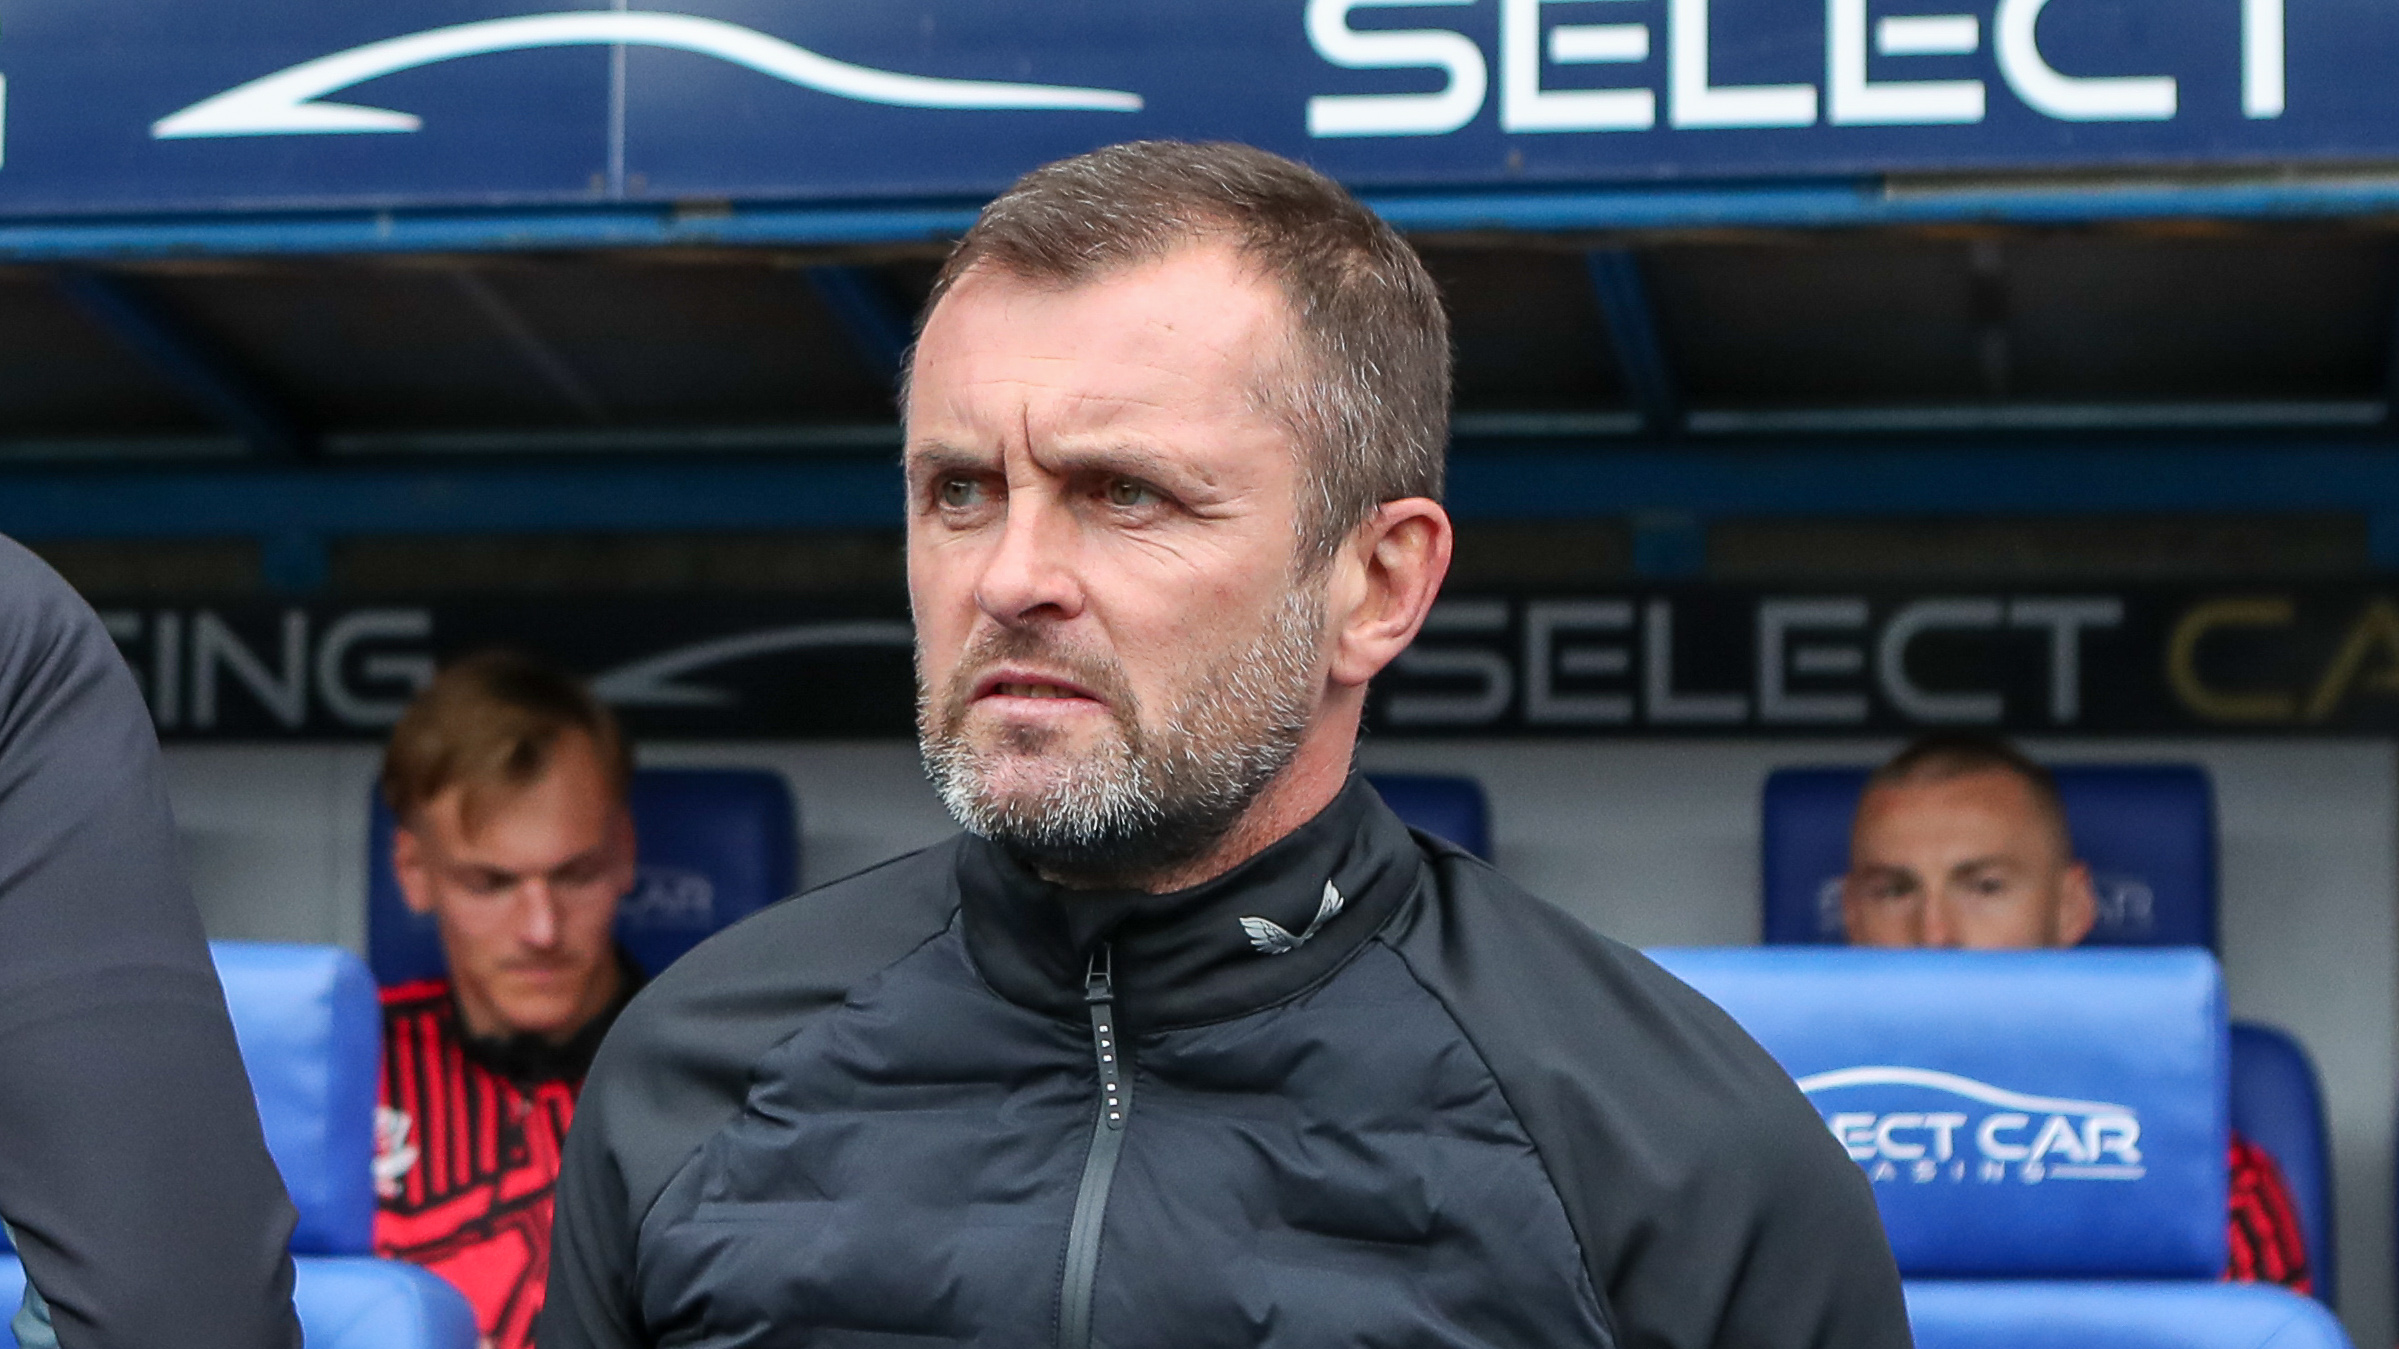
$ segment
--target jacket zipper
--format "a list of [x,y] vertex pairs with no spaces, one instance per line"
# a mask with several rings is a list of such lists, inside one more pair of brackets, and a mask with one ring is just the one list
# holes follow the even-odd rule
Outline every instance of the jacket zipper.
[[1104,942],[1094,949],[1087,969],[1085,995],[1091,1026],[1094,1059],[1100,1088],[1091,1141],[1069,1231],[1058,1324],[1057,1349],[1089,1349],[1094,1286],[1102,1226],[1131,1108],[1131,1080],[1116,1030],[1111,944]]

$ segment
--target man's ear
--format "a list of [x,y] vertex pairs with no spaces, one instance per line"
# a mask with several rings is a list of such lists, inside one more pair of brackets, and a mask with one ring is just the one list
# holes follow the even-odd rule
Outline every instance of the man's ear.
[[415,831],[404,825],[394,827],[391,863],[404,903],[414,914],[427,915],[433,912],[432,884],[423,844]]
[[1385,502],[1353,535],[1336,566],[1340,573],[1331,589],[1334,646],[1329,677],[1337,685],[1353,687],[1367,683],[1413,641],[1437,595],[1450,563],[1454,539],[1452,523],[1440,504],[1422,497]]
[[2096,899],[2088,864],[2077,862],[2070,866],[2062,879],[2057,920],[2057,945],[2061,948],[2070,948],[2077,945],[2089,934],[2096,922]]

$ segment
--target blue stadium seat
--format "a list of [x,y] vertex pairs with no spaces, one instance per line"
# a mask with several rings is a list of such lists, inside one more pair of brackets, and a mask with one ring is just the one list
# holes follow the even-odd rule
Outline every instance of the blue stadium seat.
[[[2216,831],[2212,792],[2204,771],[2192,765],[2068,765],[2054,768],[2078,853],[2092,868],[2100,915],[2086,946],[2214,946],[2216,938]],[[1847,867],[1850,826],[1868,770],[1852,766],[1781,769],[1769,776],[1763,797],[1761,862],[1765,888],[1764,936],[1768,944],[1838,945],[1842,941],[1839,882]],[[2318,1297],[2330,1304],[2336,1295],[2337,1255],[2333,1236],[2331,1164],[2320,1087],[2303,1049],[2282,1030],[2245,1024],[2233,1028],[2232,1109],[2235,1129],[2275,1158],[2300,1210]]]
[[381,1042],[380,1007],[368,973],[356,956],[334,947],[224,942],[211,947],[271,1153],[300,1216],[291,1245],[296,1255],[354,1256],[370,1253],[376,1204],[372,1188],[373,1116],[378,1097]]
[[[371,1257],[374,1202],[371,1168],[381,1035],[378,999],[364,963],[339,948],[226,942],[211,948],[269,1148],[299,1215],[292,1241],[296,1272],[295,1300],[309,1349],[473,1349],[479,1338],[470,1304],[443,1280],[416,1267]],[[0,1324],[22,1297],[23,1271],[15,1257],[0,1257]]]
[[2287,1032],[2251,1023],[2234,1023],[2230,1029],[2231,1115],[2232,1129],[2270,1154],[2282,1171],[2299,1211],[2317,1296],[2329,1305],[2335,1302],[2337,1268],[2329,1137],[2318,1076],[2304,1049]]
[[[478,1337],[471,1307],[461,1295],[437,1276],[412,1266],[367,1257],[309,1257],[296,1259],[294,1299],[308,1349],[473,1349]],[[13,1257],[0,1257],[0,1310],[11,1314],[22,1298],[24,1277],[21,1263]],[[6,1316],[0,1316],[0,1345],[17,1345],[6,1327]]]
[[1465,777],[1391,774],[1370,774],[1368,780],[1392,810],[1410,827],[1444,838],[1486,861],[1491,857],[1488,801],[1478,781]]
[[298,1255],[352,1256],[370,1252],[376,1201],[372,1191],[373,1114],[377,1100],[381,1035],[379,1003],[365,967],[348,952],[333,947],[225,942],[210,945],[267,1143],[299,1215],[290,1248]]
[[[2071,765],[2054,769],[2078,854],[2091,866],[2100,915],[2086,945],[2193,945],[2213,948],[2216,941],[2216,838],[2212,791],[2206,773],[2192,765]],[[1767,944],[1838,944],[1843,940],[1838,883],[1847,869],[1850,827],[1868,770],[1844,766],[1779,769],[1768,778],[1764,794],[1761,842]]]
[[2001,953],[1770,949],[1653,952],[1667,969],[1728,1010],[1797,1080],[1872,1180],[1902,1272],[1912,1277],[2214,1279],[2225,1266],[2227,1046],[2220,978],[2213,958],[2198,950]]
[[2277,1288],[2228,1284],[2088,1284],[2053,1282],[1920,1281],[1907,1285],[1907,1301],[1917,1349],[2347,1349],[2349,1342],[2339,1322],[2318,1302]]
[[[310,1349],[474,1349],[476,1309],[439,1277],[409,1265],[357,1255],[321,1255],[294,1261],[293,1304],[300,1313],[300,1333]],[[0,1343],[13,1349],[18,1339],[7,1331],[7,1318],[24,1298],[24,1266],[12,1255],[0,1255],[0,1318]]]
[[1904,1276],[1919,1349],[2346,1349],[2343,1331],[2319,1303],[2279,1289],[2215,1283],[2225,1261],[2223,1151],[2228,1124],[2227,1028],[2215,961],[2199,950],[2001,953],[1782,950],[1653,951],[1660,963],[1732,1013],[1792,1074],[1871,1181]]
[[[797,811],[790,789],[778,773],[743,769],[641,769],[633,777],[631,799],[640,859],[636,887],[619,905],[617,937],[644,971],[654,975],[711,933],[794,892],[799,863]],[[445,974],[446,967],[433,921],[407,910],[390,864],[393,821],[378,792],[372,801],[368,864],[368,947],[375,980],[385,987]]]

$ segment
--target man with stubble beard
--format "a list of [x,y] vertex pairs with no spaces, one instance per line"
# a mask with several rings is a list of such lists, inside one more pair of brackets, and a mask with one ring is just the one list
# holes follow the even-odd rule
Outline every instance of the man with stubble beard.
[[1246,146],[1139,143],[1105,149],[1033,172],[985,210],[936,281],[904,396],[909,562],[926,767],[964,834],[768,910],[695,950],[634,1001],[601,1050],[566,1149],[544,1347],[946,1341],[996,1346],[1835,1346],[1880,1349],[1908,1344],[1898,1281],[1865,1183],[1782,1072],[1713,1005],[1455,849],[1405,829],[1351,770],[1367,682],[1413,639],[1448,566],[1452,527],[1438,502],[1450,393],[1447,329],[1437,292],[1410,248],[1330,180]]

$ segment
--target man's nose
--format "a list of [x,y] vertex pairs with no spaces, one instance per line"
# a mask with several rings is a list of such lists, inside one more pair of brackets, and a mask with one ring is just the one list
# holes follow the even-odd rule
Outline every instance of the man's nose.
[[998,542],[986,560],[975,590],[978,607],[1000,624],[1012,626],[1034,618],[1072,618],[1081,612],[1084,599],[1077,572],[1078,533],[1070,510],[1047,491],[1011,491]]
[[1961,940],[1960,926],[1954,904],[1944,896],[1935,895],[1927,899],[1920,909],[1920,944],[1926,948],[1949,949],[1959,947]]
[[523,882],[518,899],[518,938],[524,945],[539,949],[547,949],[556,945],[560,929],[557,894],[547,880],[539,877]]

